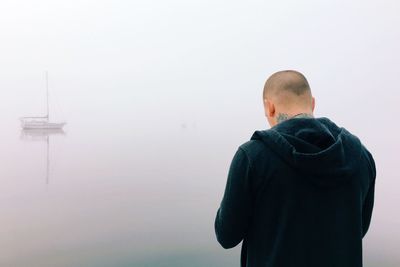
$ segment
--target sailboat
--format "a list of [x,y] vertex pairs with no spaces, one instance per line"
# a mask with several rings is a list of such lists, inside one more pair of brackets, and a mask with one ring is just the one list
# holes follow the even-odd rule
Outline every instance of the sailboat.
[[21,126],[24,129],[39,129],[37,130],[44,129],[62,129],[66,122],[54,122],[50,121],[49,106],[49,96],[48,79],[48,75],[47,71],[45,76],[46,80],[46,86],[47,112],[46,116],[42,116],[22,117],[20,118]]

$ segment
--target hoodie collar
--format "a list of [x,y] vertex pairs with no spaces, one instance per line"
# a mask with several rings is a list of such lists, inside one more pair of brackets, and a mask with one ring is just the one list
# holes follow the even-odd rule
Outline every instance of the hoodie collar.
[[282,122],[267,130],[258,130],[251,136],[251,140],[260,140],[271,150],[299,172],[306,174],[310,177],[318,178],[318,183],[329,184],[345,179],[353,173],[357,168],[359,159],[361,155],[361,144],[360,140],[349,132],[344,127],[339,127],[329,119],[325,117],[315,118],[293,117]]

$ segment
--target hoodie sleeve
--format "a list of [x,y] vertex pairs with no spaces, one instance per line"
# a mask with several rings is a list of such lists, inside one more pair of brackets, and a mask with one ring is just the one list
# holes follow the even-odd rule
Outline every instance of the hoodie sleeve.
[[245,236],[248,227],[252,209],[250,189],[250,177],[251,169],[249,159],[245,151],[239,147],[234,156],[230,166],[223,198],[216,215],[214,226],[217,239],[221,246],[226,249],[234,247],[240,243]]
[[374,203],[375,179],[376,181],[376,168],[374,160],[371,154],[367,149],[368,159],[370,165],[371,175],[371,179],[369,184],[369,188],[366,195],[363,203],[362,216],[362,237],[364,237],[367,232],[368,231],[371,220]]

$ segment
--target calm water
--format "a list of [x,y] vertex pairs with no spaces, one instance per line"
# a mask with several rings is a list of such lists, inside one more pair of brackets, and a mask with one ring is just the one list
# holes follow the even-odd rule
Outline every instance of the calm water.
[[[190,119],[182,120],[173,117],[169,123],[149,118],[148,122],[139,124],[127,124],[119,121],[105,125],[103,120],[92,120],[70,121],[63,132],[21,132],[17,120],[4,120],[7,125],[1,132],[2,148],[0,153],[1,167],[0,209],[1,213],[0,242],[1,249],[0,266],[20,267],[31,266],[89,266],[125,266],[174,267],[178,266],[209,267],[239,266],[240,246],[230,250],[223,250],[216,241],[213,226],[215,214],[223,193],[229,164],[238,145],[248,139],[253,130],[249,127],[236,128],[234,121],[215,128],[216,122]],[[398,259],[391,257],[397,242],[396,217],[387,217],[389,202],[396,199],[396,195],[389,195],[384,199],[379,196],[385,188],[377,186],[377,202],[371,231],[364,244],[366,266],[396,266]]]
[[99,123],[88,127],[71,123],[65,127],[65,132],[26,132],[20,130],[17,122],[10,122],[10,126],[2,134],[4,149],[0,156],[3,163],[1,177],[1,213],[0,244],[2,251],[0,258],[0,266],[178,266],[234,266],[238,264],[239,248],[227,251],[220,248],[215,239],[213,224],[215,213],[222,196],[228,164],[235,147],[223,138],[204,138],[214,133],[205,131],[194,122],[185,122],[173,125],[160,131],[143,127],[133,131],[121,125],[106,126]]

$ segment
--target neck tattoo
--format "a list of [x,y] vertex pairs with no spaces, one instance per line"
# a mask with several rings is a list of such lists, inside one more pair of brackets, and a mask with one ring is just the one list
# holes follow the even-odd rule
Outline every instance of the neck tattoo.
[[299,113],[290,117],[288,114],[284,113],[278,113],[277,118],[277,123],[279,123],[286,120],[293,118],[312,118],[315,117],[311,114],[307,113]]

